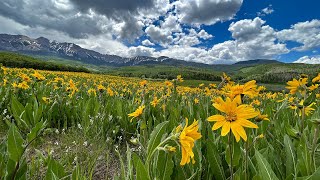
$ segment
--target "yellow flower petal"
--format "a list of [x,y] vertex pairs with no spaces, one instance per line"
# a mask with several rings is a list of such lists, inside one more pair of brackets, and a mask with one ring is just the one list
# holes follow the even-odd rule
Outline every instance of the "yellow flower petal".
[[226,120],[226,124],[225,122],[224,125],[222,127],[221,135],[223,136],[227,135],[230,131],[231,124],[230,126],[231,123],[227,121]]
[[240,119],[238,123],[239,123],[239,125],[250,128],[258,128],[258,126],[250,121],[245,119]]
[[223,126],[226,122],[227,121],[219,121],[217,122],[213,125],[212,130],[216,130]]
[[225,119],[225,117],[221,115],[214,115],[209,117],[206,119],[210,122],[215,121],[224,121]]

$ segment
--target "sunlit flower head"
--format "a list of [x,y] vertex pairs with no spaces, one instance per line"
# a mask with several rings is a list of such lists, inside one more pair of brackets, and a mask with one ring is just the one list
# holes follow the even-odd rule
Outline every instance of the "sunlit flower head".
[[317,83],[320,82],[320,73],[318,73],[318,75],[314,78],[312,80],[313,83]]
[[312,114],[312,113],[315,109],[313,107],[316,103],[314,102],[307,106],[306,106],[303,108],[304,100],[301,100],[299,104],[295,105],[296,104],[291,104],[291,106],[288,106],[292,109],[295,110],[299,110],[299,116],[302,116],[303,109],[304,109],[304,112],[306,116],[308,116]]
[[155,106],[159,103],[159,99],[155,96],[153,99],[154,100],[150,103],[153,107],[157,107]]
[[98,91],[102,92],[102,91],[106,90],[106,86],[105,88],[102,84],[99,84],[97,87]]
[[305,78],[300,78],[299,80],[295,79],[291,80],[293,81],[288,81],[287,84],[289,86],[285,87],[289,90],[290,90],[290,94],[294,94],[298,91],[303,91],[303,89],[307,83],[307,80],[309,79]]
[[173,83],[169,81],[165,81],[165,85],[168,87],[172,87],[173,85]]
[[233,99],[234,98],[239,95],[246,95],[251,98],[256,97],[259,93],[259,91],[257,89],[256,81],[254,80],[248,82],[243,85],[238,84],[233,86],[231,86],[229,93],[228,92],[229,97]]
[[245,131],[243,127],[252,128],[258,128],[258,126],[247,119],[255,118],[259,114],[254,108],[249,105],[243,104],[240,105],[238,101],[236,99],[232,100],[231,99],[227,97],[226,101],[220,101],[219,103],[215,103],[213,106],[223,114],[221,115],[216,115],[210,116],[207,120],[211,122],[215,122],[215,123],[212,128],[212,130],[216,130],[222,127],[221,135],[223,136],[227,135],[230,131],[230,128],[238,143],[239,139],[240,141],[240,136],[243,140],[247,141],[247,136]]
[[184,81],[181,75],[178,75],[176,79],[177,79],[178,82],[183,82]]
[[140,86],[144,86],[143,87],[147,85],[147,80],[144,80],[139,82]]
[[269,121],[271,120],[267,117],[269,116],[265,114],[261,114],[261,113],[262,112],[258,111],[259,114],[258,115],[255,119],[257,122],[263,121],[264,120]]
[[24,81],[20,83],[17,85],[18,88],[23,89],[29,89],[29,86],[26,81]]
[[[180,164],[182,166],[191,162],[189,161],[192,160],[193,165],[195,162],[194,158],[194,154],[192,150],[194,146],[194,142],[199,139],[201,138],[201,134],[198,132],[199,128],[198,121],[194,120],[194,121],[189,127],[188,124],[188,119],[186,118],[185,126],[184,127],[180,134],[179,139],[180,144],[181,146],[182,156]],[[176,131],[180,131],[181,127],[179,125]]]
[[45,77],[42,75],[37,71],[36,71],[31,75],[34,77],[39,81],[41,81],[45,80]]
[[42,97],[42,99],[45,103],[49,103],[49,101],[50,99],[46,97]]
[[311,91],[312,91],[316,90],[319,86],[319,84],[314,84],[309,87],[307,88]]
[[137,109],[132,113],[128,114],[128,117],[132,117],[130,121],[131,122],[132,122],[133,118],[137,118],[138,117],[141,115],[142,115],[143,111],[145,107],[144,105],[140,106],[139,105],[138,109]]
[[92,88],[91,88],[87,91],[89,95],[93,95],[96,96],[96,90]]
[[27,75],[22,73],[22,74],[19,75],[22,80],[26,82],[31,82],[31,78]]

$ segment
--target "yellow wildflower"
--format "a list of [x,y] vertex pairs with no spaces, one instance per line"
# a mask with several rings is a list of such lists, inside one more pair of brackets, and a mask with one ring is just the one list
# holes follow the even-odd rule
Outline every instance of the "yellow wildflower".
[[254,119],[258,122],[259,122],[263,120],[271,121],[270,120],[270,118],[269,120],[268,115],[262,115],[260,111],[257,112],[259,113],[258,116]]
[[165,81],[165,85],[168,87],[172,87],[173,85],[173,83],[169,81]]
[[45,77],[36,71],[35,70],[34,74],[31,75],[36,78],[38,81],[42,81],[45,80]]
[[27,75],[22,73],[22,74],[19,75],[22,80],[26,82],[31,82],[31,78]]
[[258,90],[255,88],[257,88],[256,81],[254,80],[248,82],[243,85],[239,85],[239,84],[232,86],[231,87],[230,91],[228,95],[229,95],[229,97],[233,99],[235,97],[239,95],[246,95],[251,98],[252,98],[258,95]]
[[91,87],[88,91],[88,94],[90,95],[94,94],[92,95],[96,96],[96,90],[92,88]]
[[178,82],[183,82],[184,81],[181,75],[178,75],[176,79],[177,79]]
[[144,105],[141,106],[139,106],[138,109],[137,109],[132,113],[128,114],[129,117],[132,117],[130,121],[131,123],[134,117],[135,118],[136,118],[140,116],[140,114],[141,116],[145,107]]
[[108,95],[110,96],[114,96],[114,93],[110,87],[108,87],[107,90]]
[[22,81],[24,82],[18,84],[17,87],[21,89],[28,89],[29,87],[29,86],[26,81]]
[[103,91],[107,89],[101,84],[100,83],[97,87],[98,91],[102,92]]
[[247,119],[250,119],[256,117],[259,113],[255,111],[253,107],[250,106],[245,104],[239,105],[239,103],[236,99],[232,100],[229,98],[227,98],[226,101],[222,101],[219,103],[215,103],[213,106],[218,110],[224,114],[222,115],[215,115],[208,117],[208,121],[213,121],[217,122],[213,125],[212,130],[216,130],[221,127],[222,127],[221,135],[223,136],[227,135],[230,131],[230,128],[238,143],[239,139],[240,141],[240,136],[243,140],[247,141],[247,136],[245,131],[243,127],[252,128],[258,128],[258,126]]
[[139,82],[140,86],[146,86],[147,84],[147,80],[144,80]]
[[194,146],[194,142],[199,139],[201,138],[201,134],[198,132],[199,128],[198,121],[194,120],[194,121],[189,127],[188,124],[188,120],[186,117],[186,123],[179,137],[179,141],[181,145],[182,156],[180,164],[182,166],[189,163],[191,158],[193,164],[195,163],[194,156],[194,154],[192,150]]
[[150,104],[154,107],[159,103],[159,99],[155,96],[153,99],[153,100]]
[[49,101],[50,99],[46,97],[42,97],[42,99],[45,103],[49,103]]
[[307,88],[311,91],[313,91],[319,87],[319,84],[313,85],[315,84],[311,85],[310,87]]
[[290,90],[290,94],[294,94],[298,91],[304,86],[307,84],[307,80],[309,79],[305,78],[300,78],[299,80],[295,79],[291,80],[293,81],[288,81],[287,84],[289,86],[285,87]]
[[312,80],[313,83],[319,82],[320,80],[320,73],[318,73],[318,75],[314,78]]
[[7,73],[8,68],[6,68],[2,66],[1,68],[3,72],[4,75],[8,74]]

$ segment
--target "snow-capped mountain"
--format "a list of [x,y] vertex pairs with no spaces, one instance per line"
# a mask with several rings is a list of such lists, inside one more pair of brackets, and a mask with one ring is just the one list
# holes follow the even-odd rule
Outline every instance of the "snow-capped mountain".
[[16,35],[0,34],[0,51],[8,51],[24,53],[32,55],[45,55],[56,56],[73,60],[75,60],[90,64],[101,65],[124,66],[142,65],[149,64],[181,65],[189,65],[191,66],[197,64],[197,66],[208,66],[204,64],[184,61],[166,57],[161,56],[157,58],[152,57],[142,56],[127,58],[114,55],[102,54],[92,50],[85,49],[73,43],[69,43],[65,42],[61,43],[56,41],[50,41],[49,39],[42,37],[35,39],[22,35]]

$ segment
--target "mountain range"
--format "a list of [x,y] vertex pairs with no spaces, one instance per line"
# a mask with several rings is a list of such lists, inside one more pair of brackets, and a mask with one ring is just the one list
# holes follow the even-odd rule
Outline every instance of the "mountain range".
[[[186,61],[167,57],[163,56],[155,58],[155,57],[140,56],[128,58],[114,55],[102,54],[98,52],[80,47],[80,46],[73,43],[52,41],[44,37],[40,37],[36,39],[31,38],[27,36],[22,35],[18,35],[0,34],[0,51],[8,51],[21,53],[31,55],[53,56],[79,61],[83,63],[88,64],[110,66],[125,66],[148,65],[160,65],[181,66],[203,67],[218,66]],[[237,62],[235,65],[241,66],[246,65],[264,64],[275,63],[281,63],[274,60],[269,60],[259,59],[257,60],[253,60],[242,62]],[[220,65],[219,68],[223,68],[228,65]]]

